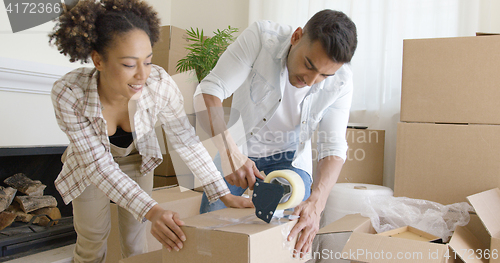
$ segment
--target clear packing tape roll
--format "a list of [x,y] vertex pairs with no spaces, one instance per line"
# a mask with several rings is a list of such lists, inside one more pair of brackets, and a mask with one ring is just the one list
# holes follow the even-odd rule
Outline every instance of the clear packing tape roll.
[[288,194],[285,190],[285,194],[275,210],[281,210],[290,209],[295,207],[301,203],[304,198],[305,192],[305,186],[303,181],[301,177],[295,172],[291,170],[277,170],[268,174],[263,182],[270,183],[277,183],[289,189]]

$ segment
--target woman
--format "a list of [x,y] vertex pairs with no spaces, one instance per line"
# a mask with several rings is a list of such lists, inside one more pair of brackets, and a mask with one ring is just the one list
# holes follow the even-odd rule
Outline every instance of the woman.
[[71,62],[77,61],[86,62],[91,58],[95,68],[81,68],[70,72],[54,83],[52,98],[57,120],[60,127],[68,136],[70,143],[63,157],[64,167],[54,183],[66,203],[73,202],[74,224],[78,236],[74,253],[74,262],[103,262],[106,254],[106,242],[110,228],[109,199],[119,205],[119,224],[122,246],[122,254],[126,257],[147,252],[144,220],[152,221],[152,233],[169,251],[181,249],[186,238],[179,226],[183,224],[177,213],[162,209],[151,197],[154,168],[160,164],[162,156],[153,126],[159,121],[171,143],[203,185],[211,201],[220,199],[230,207],[252,207],[250,200],[230,195],[222,177],[213,164],[209,155],[197,138],[185,115],[181,93],[168,74],[161,68],[152,64],[152,45],[159,39],[159,20],[155,11],[145,3],[138,0],[126,1],[122,0],[81,1],[73,8],[62,15],[50,37],[61,53],[70,57]]

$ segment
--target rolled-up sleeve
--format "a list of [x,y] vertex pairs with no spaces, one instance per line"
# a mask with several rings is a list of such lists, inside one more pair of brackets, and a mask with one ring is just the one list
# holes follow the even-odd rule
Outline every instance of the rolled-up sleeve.
[[341,158],[345,161],[347,157],[347,153],[348,147],[346,139],[346,132],[352,98],[353,88],[352,80],[348,80],[342,89],[337,100],[330,106],[326,110],[322,119],[319,124],[318,131],[317,149],[319,154],[318,159],[333,155]]
[[261,42],[258,23],[254,23],[243,31],[241,35],[237,38],[235,42],[231,44],[221,56],[213,70],[201,82],[198,86],[194,96],[201,94],[206,94],[216,96],[222,101],[232,95],[243,83],[251,71],[254,62],[262,47]]

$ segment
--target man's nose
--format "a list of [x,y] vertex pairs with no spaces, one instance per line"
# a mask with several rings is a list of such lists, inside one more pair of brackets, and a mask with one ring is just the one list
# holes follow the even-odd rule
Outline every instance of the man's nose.
[[310,73],[309,73],[304,80],[305,81],[307,86],[311,86],[316,83],[317,78],[318,80],[319,74],[320,73],[314,72]]

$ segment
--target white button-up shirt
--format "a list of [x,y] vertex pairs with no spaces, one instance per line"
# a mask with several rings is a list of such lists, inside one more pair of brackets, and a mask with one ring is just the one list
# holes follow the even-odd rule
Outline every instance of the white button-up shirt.
[[[231,96],[234,92],[231,115],[240,113],[245,130],[245,134],[232,134],[237,144],[242,145],[259,131],[274,114],[282,100],[285,84],[288,78],[285,68],[288,52],[291,46],[290,41],[294,28],[270,21],[260,21],[249,26],[226,51],[220,58],[216,66],[208,76],[198,86],[194,96],[204,93],[218,97],[221,101]],[[347,145],[345,137],[351,103],[353,86],[352,81],[352,73],[348,64],[344,64],[334,75],[312,86],[310,92],[302,102],[299,141],[292,165],[308,172],[312,177],[312,166],[311,139],[314,131],[318,129],[317,152],[318,159],[333,155],[346,159]]]

